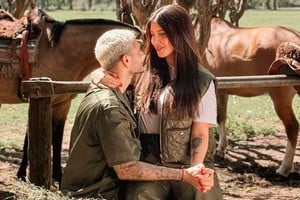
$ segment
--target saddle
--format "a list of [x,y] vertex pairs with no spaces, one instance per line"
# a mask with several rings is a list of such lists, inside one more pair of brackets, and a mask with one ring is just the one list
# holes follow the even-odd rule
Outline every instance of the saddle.
[[33,29],[31,24],[25,16],[20,19],[14,18],[11,14],[4,10],[0,8],[0,78],[12,78],[14,69],[20,67],[22,71],[22,75],[21,76],[22,80],[28,80],[30,77],[30,66],[37,63],[37,59],[38,51],[37,47],[40,36],[41,30],[39,34],[36,33],[36,28]]
[[[300,76],[300,46],[294,43],[290,42],[284,42],[279,45],[279,46],[276,51],[276,55],[275,59],[270,66],[268,72],[271,75],[278,74],[295,75]],[[293,87],[298,90],[299,92],[300,90],[300,85],[297,85]]]

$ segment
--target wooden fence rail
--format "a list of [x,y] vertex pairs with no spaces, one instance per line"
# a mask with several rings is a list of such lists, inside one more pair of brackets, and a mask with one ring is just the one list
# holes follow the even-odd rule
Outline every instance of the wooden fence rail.
[[[46,188],[50,188],[51,182],[51,152],[52,130],[51,121],[52,117],[51,106],[51,98],[55,95],[69,93],[85,93],[90,83],[81,81],[77,82],[65,81],[53,81],[49,78],[45,77],[40,78],[31,78],[30,80],[22,82],[22,94],[25,98],[29,98],[29,148],[28,152],[29,156],[29,180],[36,185],[45,187]],[[276,87],[283,86],[300,85],[300,76],[276,75],[261,75],[259,76],[241,76],[221,77],[217,77],[218,82],[217,89],[243,88],[264,87]]]

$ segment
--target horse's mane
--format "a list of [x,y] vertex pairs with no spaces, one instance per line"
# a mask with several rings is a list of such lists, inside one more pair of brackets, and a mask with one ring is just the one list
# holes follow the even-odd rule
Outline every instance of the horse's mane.
[[48,34],[48,39],[52,46],[59,41],[60,35],[64,25],[63,24],[62,22],[57,21],[52,17],[49,15],[44,11],[42,9],[34,8],[27,13],[27,18],[29,22],[31,25],[31,31],[34,32],[39,32],[47,27],[44,26],[48,23],[53,24],[51,27],[50,34],[49,36]]
[[39,15],[43,18],[44,18],[46,22],[56,22],[56,20],[52,17],[46,13],[46,12],[41,9],[38,9]]
[[53,25],[50,31],[50,35],[48,36],[50,43],[51,41],[51,46],[54,47],[54,45],[58,43],[61,35],[64,28],[64,24],[63,22],[53,21],[52,20]]
[[56,20],[50,16],[44,11],[40,9],[35,9],[37,10],[31,10],[28,15],[28,19],[35,27],[39,27],[41,30],[46,23],[50,23],[52,26],[51,25],[50,35],[48,35],[48,39],[51,44],[52,48],[54,45],[58,44],[61,37],[62,33],[66,26],[71,25],[106,25],[117,26],[127,28],[129,28],[141,34],[137,36],[141,38],[141,35],[142,31],[137,27],[120,21],[108,19],[76,19],[68,20],[64,22],[61,22]]
[[117,25],[125,28],[129,28],[135,30],[133,31],[141,32],[141,29],[139,27],[123,22],[117,20],[107,19],[99,18],[97,19],[77,19],[67,20],[65,23],[65,25],[99,25],[99,24],[104,25],[109,25],[113,26]]
[[71,19],[73,20],[68,20],[64,22],[52,21],[52,23],[54,23],[52,28],[50,38],[52,43],[56,44],[59,42],[61,35],[65,27],[69,25],[109,25],[113,26],[116,25],[121,26],[125,28],[130,28],[136,31],[137,32],[141,33],[141,31],[138,27],[119,21],[107,19]]

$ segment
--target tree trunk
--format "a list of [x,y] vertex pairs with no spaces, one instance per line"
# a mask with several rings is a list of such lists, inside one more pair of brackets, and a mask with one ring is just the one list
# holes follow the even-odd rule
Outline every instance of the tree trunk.
[[88,7],[90,11],[92,7],[92,0],[89,0],[88,3]]
[[273,9],[276,10],[277,10],[278,4],[277,5],[277,0],[273,0]]
[[73,0],[70,0],[68,1],[69,5],[69,9],[72,10],[73,10]]
[[31,0],[7,0],[8,5],[9,7],[9,11],[14,17],[18,19],[22,17],[23,17],[25,11],[31,3]]
[[57,0],[57,10],[61,10],[62,8],[61,4],[62,4],[61,0]]
[[202,56],[208,44],[209,39],[210,35],[211,21],[212,16],[211,11],[211,1],[209,0],[199,0],[197,5],[198,15],[198,25],[199,27],[198,28],[199,34],[197,38],[200,54]]

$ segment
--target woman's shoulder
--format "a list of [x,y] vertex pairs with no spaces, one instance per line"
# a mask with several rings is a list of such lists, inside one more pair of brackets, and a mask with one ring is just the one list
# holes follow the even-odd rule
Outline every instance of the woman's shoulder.
[[201,76],[206,76],[211,79],[215,80],[217,78],[213,75],[214,74],[210,72],[207,68],[200,64],[198,64],[198,69]]
[[212,82],[216,85],[216,77],[207,69],[203,66],[199,64],[198,66],[199,74],[198,84],[200,85],[201,96],[203,96],[205,94]]

